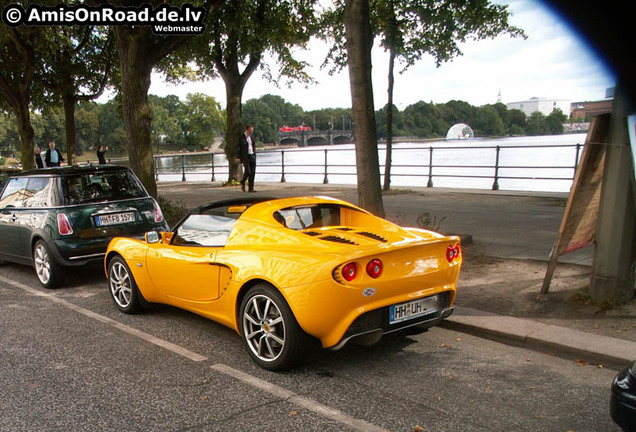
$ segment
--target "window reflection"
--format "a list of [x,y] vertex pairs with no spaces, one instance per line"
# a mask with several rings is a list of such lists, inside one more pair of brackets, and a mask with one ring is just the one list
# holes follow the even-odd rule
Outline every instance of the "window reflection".
[[204,246],[213,247],[224,246],[237,219],[218,215],[205,214],[203,215],[191,215],[177,230],[172,243],[176,245]]

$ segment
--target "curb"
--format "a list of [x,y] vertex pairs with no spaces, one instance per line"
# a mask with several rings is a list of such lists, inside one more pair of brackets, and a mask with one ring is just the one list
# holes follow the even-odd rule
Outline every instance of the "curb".
[[456,306],[455,313],[440,323],[441,327],[496,341],[502,343],[531,350],[552,354],[563,358],[580,360],[613,368],[619,370],[636,358],[636,342],[592,334],[558,326],[545,324],[534,321],[499,315],[468,308]]

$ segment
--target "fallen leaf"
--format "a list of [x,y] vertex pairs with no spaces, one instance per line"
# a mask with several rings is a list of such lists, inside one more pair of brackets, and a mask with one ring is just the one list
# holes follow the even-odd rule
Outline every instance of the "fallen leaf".
[[207,400],[208,398],[208,396],[202,396],[201,395],[200,400]]
[[291,416],[297,416],[298,414],[299,413],[295,410],[293,411],[292,411],[288,414]]
[[423,432],[424,430],[421,426],[417,425],[414,428],[414,432]]

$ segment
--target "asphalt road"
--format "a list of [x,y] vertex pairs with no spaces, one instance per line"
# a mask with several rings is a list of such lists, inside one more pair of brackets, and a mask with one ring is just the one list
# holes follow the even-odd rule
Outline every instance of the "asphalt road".
[[609,418],[608,403],[610,384],[617,371],[560,359],[439,328],[417,336],[387,337],[375,347],[348,346],[339,352],[316,351],[304,366],[286,374],[263,371],[251,362],[237,333],[190,313],[159,305],[139,315],[131,316],[119,313],[110,301],[104,276],[99,268],[74,273],[66,287],[51,292],[40,287],[31,268],[7,263],[0,268],[0,431],[328,431],[413,431],[418,426],[427,431],[618,431]]

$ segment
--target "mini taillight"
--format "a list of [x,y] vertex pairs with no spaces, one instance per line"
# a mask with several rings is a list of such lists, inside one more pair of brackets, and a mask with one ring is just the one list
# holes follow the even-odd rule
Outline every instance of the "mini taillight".
[[366,268],[367,274],[373,278],[376,278],[380,276],[382,272],[383,268],[383,266],[382,262],[378,259],[373,259],[367,264]]
[[73,230],[69,220],[66,214],[64,213],[58,213],[57,215],[57,219],[58,231],[60,235],[68,235],[73,234]]
[[343,267],[341,272],[343,277],[346,281],[350,281],[354,279],[356,277],[357,273],[357,267],[355,263],[348,263]]
[[162,222],[164,219],[164,217],[160,208],[157,202],[153,200],[154,208],[154,221],[157,223]]
[[460,249],[459,244],[457,244],[453,246],[449,245],[446,252],[446,257],[449,262],[451,262],[455,259],[459,257],[460,253]]

